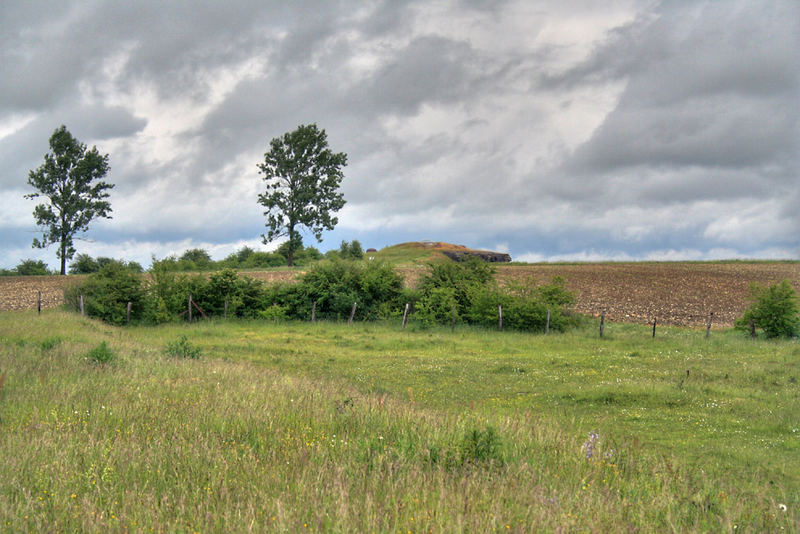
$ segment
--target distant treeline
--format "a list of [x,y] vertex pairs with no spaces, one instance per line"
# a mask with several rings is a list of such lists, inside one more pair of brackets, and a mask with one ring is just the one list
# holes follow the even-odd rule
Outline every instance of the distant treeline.
[[[200,247],[187,250],[179,256],[171,255],[160,260],[154,257],[151,269],[160,269],[185,272],[210,271],[225,269],[259,269],[286,266],[288,261],[288,242],[273,252],[256,251],[246,246],[229,255],[224,260],[214,261],[208,252]],[[362,247],[358,240],[348,242],[342,241],[339,249],[329,251],[324,254],[313,246],[305,247],[301,244],[294,252],[294,265],[305,266],[324,259],[339,259],[358,260],[363,258],[364,254]],[[94,258],[87,254],[78,254],[68,268],[69,274],[90,274],[100,271],[104,266],[115,263],[136,273],[145,272],[139,262],[103,257]],[[59,274],[58,270],[50,270],[42,260],[25,259],[12,269],[0,269],[0,276],[20,276],[53,275]]]

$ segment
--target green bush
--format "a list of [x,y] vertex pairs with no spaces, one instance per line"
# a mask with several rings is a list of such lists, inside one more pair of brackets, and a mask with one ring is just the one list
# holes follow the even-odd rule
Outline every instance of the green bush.
[[349,243],[343,240],[338,251],[338,255],[341,259],[348,260],[359,260],[363,259],[364,254],[362,246],[358,240],[353,240]]
[[136,273],[140,273],[144,271],[138,262],[132,261],[128,262],[105,257],[98,257],[96,260],[87,254],[78,254],[75,260],[69,265],[69,274],[89,274],[97,272],[105,266],[111,263],[118,263]]
[[115,354],[108,346],[106,341],[104,341],[86,353],[86,357],[90,362],[102,365],[109,363],[115,358]]
[[469,301],[469,294],[477,287],[493,283],[495,270],[492,265],[478,258],[471,258],[463,262],[447,261],[429,265],[429,272],[420,282],[421,299],[425,300],[427,294],[435,288],[452,288],[457,308],[457,315],[462,316],[466,315]]
[[286,308],[277,304],[274,304],[264,310],[259,311],[259,317],[266,320],[274,322],[278,322],[283,321],[288,319],[287,310]]
[[487,427],[483,430],[473,429],[466,433],[459,444],[459,458],[462,464],[491,464],[504,465],[504,460],[501,439],[492,427]]
[[456,322],[461,318],[457,310],[457,304],[455,288],[451,287],[433,287],[424,292],[424,293],[416,304],[414,317],[424,327],[429,327],[438,324],[446,324],[452,322],[455,317]]
[[538,285],[533,282],[512,282],[504,287],[499,287],[494,278],[494,267],[479,259],[475,258],[464,262],[445,262],[431,266],[430,271],[421,281],[420,297],[416,307],[415,318],[424,326],[435,324],[449,324],[452,320],[452,310],[455,305],[456,320],[491,328],[498,327],[498,308],[502,306],[504,328],[531,331],[545,331],[548,312],[550,312],[550,330],[562,331],[576,324],[576,319],[570,312],[570,307],[574,302],[574,296],[566,289],[564,280],[556,276],[550,284]]
[[[317,318],[341,319],[349,316],[354,302],[358,302],[357,317],[367,320],[383,318],[402,307],[403,279],[390,265],[377,262],[362,263],[334,260],[319,263],[304,275],[293,291],[286,292],[286,296],[291,296],[295,303],[275,302],[287,306],[290,310],[301,313],[299,318],[306,319],[310,313],[312,302],[317,301]],[[303,302],[302,308],[298,310],[297,301]]]
[[41,260],[36,260],[29,259],[21,261],[14,269],[13,273],[17,275],[23,276],[46,275],[52,274],[45,263]]
[[70,287],[65,290],[65,302],[75,310],[79,310],[79,296],[83,295],[86,314],[112,324],[120,325],[125,323],[127,314],[127,303],[131,302],[131,320],[138,320],[142,318],[145,305],[145,294],[140,276],[118,262],[113,262],[105,266],[99,271],[88,276],[84,282]]
[[798,296],[788,279],[781,282],[767,287],[754,282],[750,287],[752,304],[736,322],[735,327],[740,330],[749,330],[751,320],[755,327],[761,329],[766,337],[770,338],[785,337],[797,337],[800,333],[800,321],[798,303]]
[[181,358],[199,359],[201,356],[201,352],[200,348],[193,345],[184,334],[179,339],[168,343],[164,351],[167,356]]

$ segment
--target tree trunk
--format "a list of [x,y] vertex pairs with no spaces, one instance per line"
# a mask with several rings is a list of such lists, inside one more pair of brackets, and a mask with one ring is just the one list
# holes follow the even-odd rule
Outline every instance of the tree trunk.
[[296,222],[293,221],[292,220],[288,226],[288,256],[287,258],[288,262],[288,266],[291,267],[294,265],[294,254],[297,240],[296,239],[296,233],[295,228]]
[[60,274],[65,276],[66,272],[66,241],[63,235],[60,242],[61,251],[61,261]]

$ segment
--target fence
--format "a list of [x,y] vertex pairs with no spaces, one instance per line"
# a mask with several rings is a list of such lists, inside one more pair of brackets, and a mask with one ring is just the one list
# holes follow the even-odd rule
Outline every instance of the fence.
[[[191,293],[187,297],[187,308],[178,315],[191,322],[200,318],[193,312],[198,312],[203,319],[210,319],[205,312],[193,299]],[[705,321],[705,338],[709,339],[714,322],[714,312],[702,317]],[[411,311],[411,303],[406,303],[403,310],[401,328],[405,331]],[[598,334],[601,339],[605,335],[606,314],[603,310],[599,316],[599,329]],[[40,315],[43,308],[42,291],[36,291],[35,306]],[[503,332],[503,308],[499,304],[497,313],[498,331]],[[656,316],[646,324],[652,325],[652,337],[656,338],[657,328],[661,324]],[[358,302],[354,301],[347,323],[352,326],[358,307]],[[548,308],[544,328],[544,335],[550,334],[551,312]],[[81,316],[86,316],[84,295],[79,295],[78,305]],[[309,320],[313,323],[317,320],[316,313],[318,301],[313,301]],[[455,331],[456,321],[456,308],[452,306],[450,323],[451,331]],[[126,323],[130,323],[132,303],[128,302],[126,306]],[[228,319],[229,302],[226,298],[224,305],[223,319]],[[749,326],[751,337],[756,337],[756,329],[752,319]],[[686,317],[698,317],[695,315],[686,315]]]

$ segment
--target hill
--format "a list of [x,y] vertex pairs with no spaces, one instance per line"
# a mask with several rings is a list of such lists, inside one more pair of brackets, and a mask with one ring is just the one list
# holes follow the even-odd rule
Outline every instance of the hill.
[[482,257],[488,261],[503,262],[511,261],[510,255],[491,251],[472,249],[465,246],[442,242],[428,241],[420,242],[408,242],[384,248],[376,252],[366,254],[369,256],[398,265],[407,265],[424,264],[433,261],[442,261],[448,258],[453,259],[458,259],[464,256],[474,255]]

